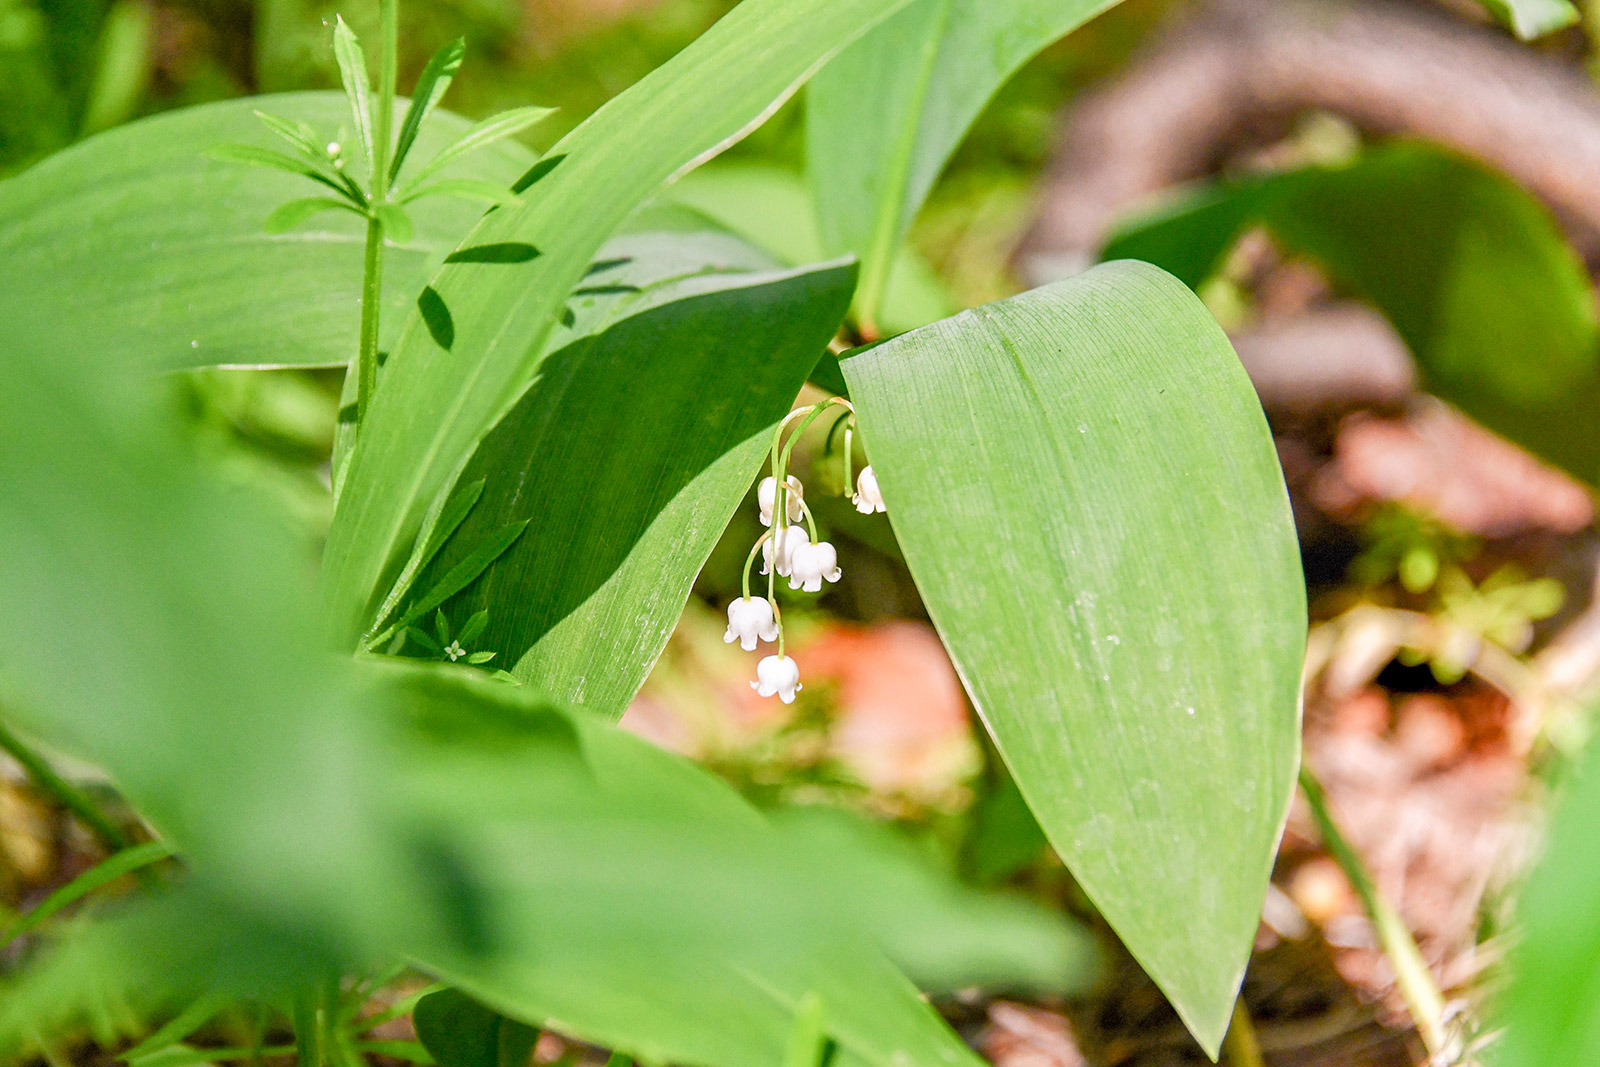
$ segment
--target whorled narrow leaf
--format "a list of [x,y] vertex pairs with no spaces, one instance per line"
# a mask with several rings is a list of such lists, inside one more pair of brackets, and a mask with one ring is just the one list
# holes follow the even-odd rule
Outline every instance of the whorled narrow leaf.
[[562,306],[599,248],[641,201],[664,182],[725,148],[759,122],[823,62],[906,0],[746,0],[679,54],[604,106],[551,150],[563,159],[516,202],[491,212],[465,242],[476,245],[522,240],[540,249],[539,259],[514,267],[459,264],[447,266],[430,282],[457,323],[452,351],[438,346],[420,315],[413,315],[395,345],[350,462],[325,555],[326,602],[332,640],[343,645],[359,635],[374,596],[386,588],[423,513],[463,461],[537,376],[548,336],[562,319]]
[[604,273],[607,292],[576,296],[574,327],[560,329],[538,381],[484,441],[460,477],[485,483],[482,498],[415,586],[423,590],[466,558],[505,523],[528,522],[528,530],[449,611],[457,620],[488,608],[491,624],[479,647],[497,652],[497,663],[558,698],[614,718],[620,716],[667,642],[699,571],[759,469],[775,428],[843,318],[854,284],[854,267],[838,264],[783,272],[730,236],[650,233],[614,240],[606,248],[631,260]]
[[1299,683],[1307,620],[1296,536],[1270,434],[1252,388],[1220,328],[1192,293],[1171,277],[1145,264],[1114,263],[890,340],[841,361],[893,527],[919,590],[975,704],[1042,828],[1087,893],[1209,1052],[1218,1049],[1251,947],[1299,759]]
[[423,122],[447,91],[464,58],[465,50],[465,38],[458,38],[444,46],[431,57],[419,78],[401,127],[390,172],[391,182],[400,172]]
[[[252,112],[266,112],[329,139],[349,121],[338,93],[300,93],[225,102],[158,115],[91,138],[0,184],[0,316],[12,331],[46,331],[62,345],[91,345],[106,362],[164,370],[210,365],[345,365],[358,347],[364,223],[349,213],[331,213],[284,234],[268,233],[267,221],[286,204],[325,191],[299,175],[310,165],[280,152],[295,173],[280,173],[209,157],[221,145],[243,143],[263,153],[282,143]],[[441,196],[416,202],[408,208],[416,229],[415,241],[386,250],[382,345],[389,345],[428,276],[482,215],[483,205]],[[473,178],[507,188],[534,163],[534,155],[513,141],[503,141],[447,167],[445,178]],[[435,152],[458,137],[471,124],[442,109],[435,109],[420,132],[415,152]],[[364,180],[364,164],[352,157],[347,167]]]
[[289,201],[274,210],[263,222],[263,228],[266,233],[275,235],[290,232],[312,218],[326,211],[342,210],[360,214],[359,210],[347,200],[341,200],[330,197],[313,197]]
[[1399,144],[1367,153],[1351,163],[1244,179],[1206,189],[1125,228],[1107,245],[1106,258],[1139,258],[1169,269],[1193,287],[1205,280],[1246,226],[1262,224],[1286,252],[1308,256],[1342,288],[1372,304],[1389,318],[1416,358],[1424,387],[1485,425],[1592,485],[1600,481],[1600,425],[1591,414],[1600,407],[1600,327],[1587,271],[1543,206],[1507,179],[1459,156],[1422,144]]
[[806,119],[807,162],[824,242],[831,254],[854,253],[861,259],[863,276],[857,308],[869,320],[877,317],[891,265],[906,232],[947,161],[991,97],[1032,55],[1119,0],[916,0],[846,49],[808,87]]
[[373,158],[374,141],[371,78],[364,53],[355,35],[341,17],[336,16],[334,35],[334,49],[352,120],[365,158],[370,165]]
[[466,130],[458,139],[439,151],[418,169],[416,173],[395,194],[402,200],[414,195],[416,190],[455,161],[511,137],[553,113],[553,109],[529,105],[486,118]]

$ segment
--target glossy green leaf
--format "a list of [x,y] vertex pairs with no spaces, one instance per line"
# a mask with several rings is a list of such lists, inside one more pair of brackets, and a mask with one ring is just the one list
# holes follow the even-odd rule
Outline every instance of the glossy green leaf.
[[1493,1062],[1499,1067],[1584,1067],[1600,1061],[1600,851],[1594,847],[1594,828],[1600,816],[1600,746],[1591,742],[1551,824],[1545,854],[1529,879],[1518,904],[1519,927],[1512,956],[1511,980],[1499,1009],[1507,1030]]
[[1030,57],[1118,0],[916,0],[840,54],[814,81],[807,92],[806,133],[808,166],[825,244],[834,255],[850,251],[861,258],[863,276],[857,305],[865,317],[876,320],[892,262],[909,227],[947,161],[991,97]]
[[457,619],[487,607],[491,623],[480,647],[498,652],[497,662],[556,697],[614,718],[620,716],[659,655],[677,621],[695,578],[761,466],[771,435],[842,319],[855,284],[853,264],[784,272],[704,273],[704,268],[667,257],[751,255],[727,237],[650,234],[612,242],[607,250],[627,254],[632,262],[604,274],[614,292],[576,298],[575,336],[546,358],[539,381],[485,440],[460,477],[485,483],[483,498],[417,584],[420,589],[453,568],[496,528],[510,522],[530,523],[527,534],[488,568],[479,584],[450,607]]
[[906,0],[746,0],[675,57],[614,98],[552,149],[563,160],[516,202],[491,212],[464,243],[478,245],[520,240],[540,249],[540,258],[520,266],[457,264],[445,267],[431,282],[458,326],[452,352],[443,353],[418,315],[411,318],[392,351],[346,473],[325,556],[326,602],[332,640],[352,643],[370,616],[371,601],[387,587],[425,509],[448,486],[465,459],[538,376],[548,337],[563,319],[562,306],[601,246],[640,202],[666,181],[724,149],[758,123],[827,58]]
[[[289,234],[269,235],[265,223],[282,205],[320,191],[303,177],[211,159],[207,154],[221,144],[244,143],[265,152],[282,142],[253,115],[255,110],[307,125],[325,141],[349,123],[340,93],[308,93],[230,101],[156,116],[89,139],[0,184],[0,315],[12,330],[44,331],[60,345],[81,345],[99,352],[104,365],[124,364],[158,370],[210,365],[346,365],[357,348],[365,223],[346,213],[329,214]],[[414,243],[386,250],[382,345],[390,344],[428,276],[482,215],[482,205],[437,196],[409,208],[417,233]],[[532,154],[509,140],[465,158],[446,174],[508,185],[534,162]],[[462,118],[436,108],[420,133],[417,151],[436,151],[469,127]],[[364,179],[362,165],[352,158],[347,167]]]
[[1249,954],[1298,763],[1300,673],[1307,623],[1296,536],[1270,435],[1252,388],[1222,332],[1200,302],[1175,279],[1142,263],[1116,263],[887,341],[841,361],[893,527],[919,590],[984,721],[1040,824],[1081,885],[1207,1049],[1216,1052]]
[[1417,359],[1423,386],[1483,424],[1592,485],[1600,481],[1600,424],[1590,416],[1600,407],[1600,328],[1587,271],[1546,210],[1524,191],[1480,165],[1421,144],[1400,144],[1368,153],[1348,166],[1301,170],[1217,186],[1124,229],[1106,248],[1107,258],[1140,258],[1172,270],[1193,287],[1205,279],[1246,225],[1263,224],[1286,251],[1311,257],[1341,286],[1385,313]]
[[1524,40],[1532,40],[1577,23],[1581,17],[1577,8],[1568,0],[1478,0],[1482,5]]

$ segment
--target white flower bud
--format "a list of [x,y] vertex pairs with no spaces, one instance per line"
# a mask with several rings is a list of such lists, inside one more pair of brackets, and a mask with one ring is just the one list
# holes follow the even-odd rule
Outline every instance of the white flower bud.
[[881,513],[887,511],[881,494],[876,476],[871,465],[867,465],[860,472],[857,483],[857,490],[852,499],[858,511],[863,514]]
[[791,572],[793,556],[798,546],[810,544],[809,536],[804,529],[798,526],[787,526],[767,539],[762,548],[763,564],[760,573],[764,575],[773,571],[775,565],[776,573],[780,576],[788,576]]
[[[775,478],[767,475],[758,486],[758,504],[761,524],[770,527],[773,523],[773,515],[776,499],[777,484]],[[791,475],[786,478],[788,489],[786,496],[786,509],[789,523],[799,522],[804,516],[802,503],[803,497],[803,485],[795,476]]]
[[799,671],[797,663],[789,656],[766,656],[757,665],[757,680],[750,683],[760,696],[769,697],[776,695],[786,704],[794,702],[796,693],[803,688],[799,681]]
[[822,581],[837,582],[841,576],[835,547],[825,541],[813,544],[808,539],[805,543],[797,545],[792,551],[790,563],[791,570],[790,577],[791,588],[808,592],[819,592],[822,587]]
[[771,602],[764,598],[740,598],[729,604],[728,611],[728,627],[724,637],[726,644],[738,640],[745,651],[756,650],[758,640],[776,641],[779,633]]

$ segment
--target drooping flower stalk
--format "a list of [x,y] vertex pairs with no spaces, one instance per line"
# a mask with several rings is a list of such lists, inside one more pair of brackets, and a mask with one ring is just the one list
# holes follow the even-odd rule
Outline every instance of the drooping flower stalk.
[[[834,433],[844,428],[844,494],[855,499],[851,492],[855,414],[852,405],[842,397],[832,397],[820,403],[791,411],[776,427],[771,448],[771,472],[757,487],[758,518],[767,528],[749,551],[742,577],[742,598],[728,607],[729,626],[724,638],[729,644],[737,639],[746,650],[752,650],[758,640],[777,640],[778,654],[761,659],[753,687],[761,696],[777,696],[789,704],[801,688],[797,664],[786,655],[786,634],[776,597],[776,577],[789,577],[791,589],[820,593],[824,582],[837,582],[842,575],[835,546],[821,539],[812,509],[805,500],[803,484],[787,471],[794,447],[812,423],[831,408],[843,408],[841,417],[830,427],[824,451],[831,454]],[[750,593],[750,571],[759,552],[763,561],[762,573],[768,578],[766,600],[754,600]],[[805,529],[795,525],[804,519]]]

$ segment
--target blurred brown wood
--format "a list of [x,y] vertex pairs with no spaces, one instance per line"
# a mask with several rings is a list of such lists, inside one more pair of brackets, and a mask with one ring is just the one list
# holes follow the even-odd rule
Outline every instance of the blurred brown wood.
[[1584,250],[1600,249],[1600,98],[1581,68],[1522,45],[1496,29],[1466,22],[1435,5],[1383,0],[1205,0],[1113,81],[1082,97],[1066,118],[1060,149],[1046,177],[1038,218],[1021,249],[1020,266],[1031,284],[1069,273],[1090,263],[1114,219],[1132,205],[1176,184],[1207,175],[1244,147],[1281,135],[1295,116],[1308,111],[1331,112],[1372,133],[1417,136],[1449,145],[1509,174],[1554,208]]

